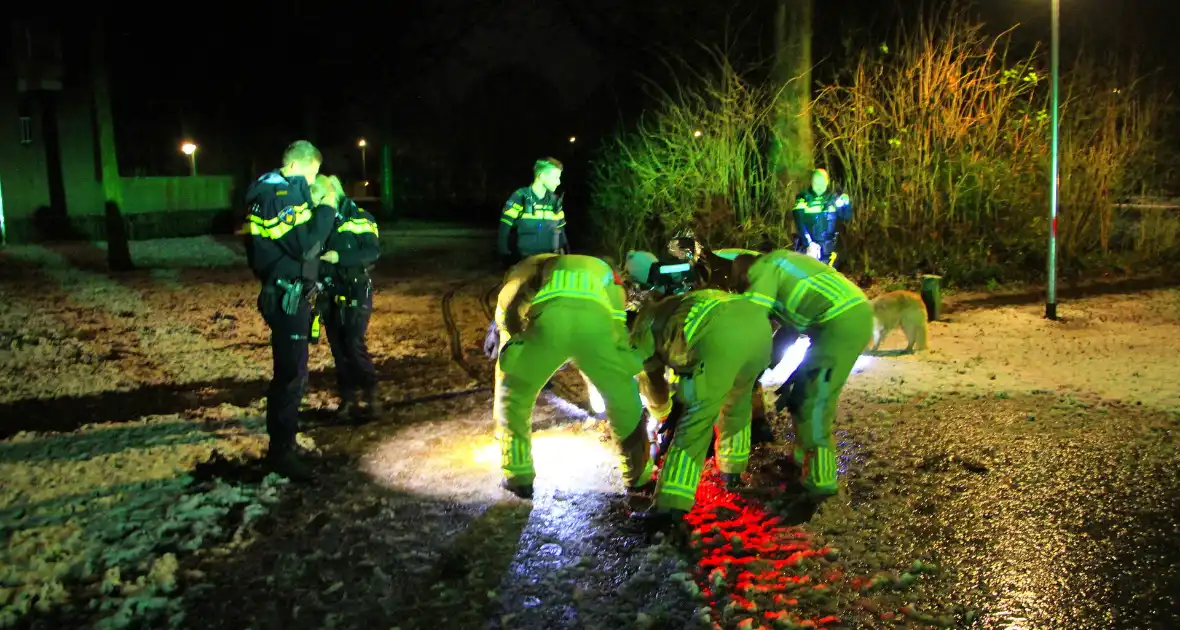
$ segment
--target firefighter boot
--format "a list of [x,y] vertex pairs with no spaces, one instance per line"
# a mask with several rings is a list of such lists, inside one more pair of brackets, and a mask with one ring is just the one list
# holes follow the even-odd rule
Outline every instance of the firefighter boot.
[[519,484],[511,483],[508,479],[503,479],[500,484],[502,488],[522,499],[531,500],[534,495],[534,489],[532,484]]
[[641,522],[648,535],[653,536],[657,534],[662,534],[670,539],[674,545],[685,545],[689,538],[689,526],[685,518],[689,512],[680,509],[662,508],[653,506],[642,512],[633,512],[630,516]]

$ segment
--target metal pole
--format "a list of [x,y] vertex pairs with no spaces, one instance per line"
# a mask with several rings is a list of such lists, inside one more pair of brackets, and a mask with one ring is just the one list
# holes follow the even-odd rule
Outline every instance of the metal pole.
[[366,194],[367,192],[367,167],[366,154],[367,145],[361,146],[362,156],[362,180],[366,182]]
[[191,174],[192,178],[197,176],[196,157],[196,151],[192,151],[194,152],[190,154],[190,160]]
[[7,234],[5,224],[3,197],[2,188],[0,188],[0,247],[4,247],[7,246]]
[[1056,247],[1059,181],[1059,58],[1060,0],[1052,0],[1051,51],[1052,97],[1051,152],[1050,225],[1048,260],[1047,295],[1045,317],[1051,320],[1057,320],[1056,278]]
[[380,159],[381,159],[381,191],[382,205],[385,215],[384,220],[391,221],[395,220],[394,213],[393,183],[392,178],[393,169],[392,162],[392,152],[390,144],[383,144],[381,147]]

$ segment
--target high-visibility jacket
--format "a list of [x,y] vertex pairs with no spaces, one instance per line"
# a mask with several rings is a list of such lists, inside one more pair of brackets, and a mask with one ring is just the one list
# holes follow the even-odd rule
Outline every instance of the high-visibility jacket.
[[667,297],[644,306],[639,312],[631,329],[631,341],[633,346],[645,355],[645,369],[657,370],[663,365],[678,373],[688,373],[694,370],[697,362],[694,347],[708,327],[709,315],[718,307],[735,300],[744,300],[744,296],[713,289],[705,289]]
[[569,250],[565,230],[566,222],[561,198],[549,191],[539,199],[529,186],[515,191],[505,204],[500,221],[498,240],[498,251],[501,256],[515,255],[522,258],[538,254]]
[[761,256],[748,271],[750,286],[745,295],[750,299],[770,309],[776,317],[803,333],[831,320],[859,304],[868,300],[861,289],[834,268],[803,254],[781,249]]
[[329,234],[324,250],[337,252],[340,260],[336,263],[321,262],[321,277],[331,280],[333,284],[344,285],[367,279],[369,269],[380,257],[379,230],[375,217],[348,198],[341,198],[336,216],[333,231]]
[[801,247],[808,241],[823,244],[834,244],[838,231],[837,220],[848,221],[852,219],[852,209],[850,204],[840,202],[848,198],[844,196],[839,196],[829,189],[823,195],[819,195],[809,188],[798,195],[793,210],[793,215]]
[[616,322],[620,340],[626,340],[626,294],[620,278],[606,262],[590,256],[544,254],[527,258],[509,270],[499,294],[496,312],[497,323],[509,334],[514,336],[523,331],[531,314],[534,314],[548,302],[559,298],[580,300],[602,307]]
[[246,196],[249,209],[245,231],[248,235],[248,261],[257,278],[268,283],[281,279],[304,279],[313,281],[317,279],[319,259],[335,218],[336,210],[326,205],[314,207],[307,180],[300,176],[287,178],[277,170],[263,175],[250,186]]

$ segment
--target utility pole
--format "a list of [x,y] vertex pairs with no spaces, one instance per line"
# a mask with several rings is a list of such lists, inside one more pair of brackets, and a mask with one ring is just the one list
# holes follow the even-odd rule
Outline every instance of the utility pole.
[[1051,49],[1052,99],[1051,146],[1050,229],[1048,255],[1048,270],[1045,318],[1057,321],[1056,271],[1056,247],[1059,182],[1059,64],[1060,4],[1059,0],[1052,0]]

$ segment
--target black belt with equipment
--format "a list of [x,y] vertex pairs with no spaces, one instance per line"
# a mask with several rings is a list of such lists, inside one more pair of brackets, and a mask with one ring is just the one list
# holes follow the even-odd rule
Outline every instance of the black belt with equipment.
[[348,324],[348,317],[360,314],[359,310],[362,301],[367,301],[372,293],[372,282],[366,273],[344,280],[329,278],[323,279],[323,287],[318,304],[318,310],[325,315],[333,314],[339,319],[341,324]]
[[284,314],[291,316],[297,315],[301,307],[301,302],[305,301],[313,307],[313,318],[311,322],[308,338],[311,343],[317,343],[320,336],[320,317],[314,310],[317,298],[320,293],[320,286],[317,282],[303,278],[279,279],[274,280],[274,285],[277,289],[278,305]]

